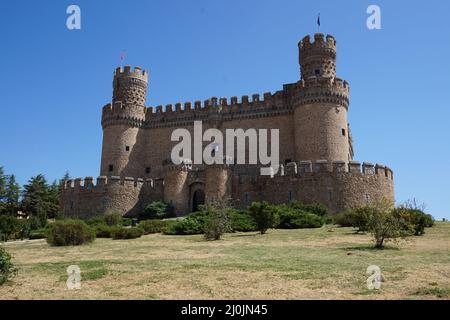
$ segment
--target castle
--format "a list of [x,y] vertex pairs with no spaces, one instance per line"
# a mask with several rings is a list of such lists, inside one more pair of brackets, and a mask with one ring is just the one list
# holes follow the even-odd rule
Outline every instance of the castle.
[[[189,103],[152,107],[145,107],[148,73],[138,67],[117,68],[114,75],[112,103],[105,105],[102,111],[103,144],[100,174],[95,183],[92,177],[65,181],[61,197],[61,210],[65,215],[84,217],[103,213],[111,208],[129,216],[135,215],[152,201],[164,201],[173,205],[177,215],[184,215],[197,210],[199,205],[218,199],[230,199],[236,208],[245,208],[255,201],[267,201],[271,203],[286,203],[297,200],[307,203],[323,203],[333,212],[382,200],[394,201],[393,171],[385,166],[353,161],[354,153],[351,134],[347,118],[349,103],[349,83],[336,77],[336,41],[332,35],[314,34],[314,40],[307,35],[299,44],[300,81],[282,86],[283,90],[272,93],[264,93],[263,98],[258,94],[231,99],[214,97],[203,102]],[[229,128],[279,129],[279,157],[281,165],[277,173],[271,176],[261,176],[258,165],[216,164],[209,165],[184,162],[175,165],[170,159],[171,151],[176,143],[171,141],[171,134],[177,127],[193,131],[194,121],[202,121],[204,129],[213,128],[223,131]]]

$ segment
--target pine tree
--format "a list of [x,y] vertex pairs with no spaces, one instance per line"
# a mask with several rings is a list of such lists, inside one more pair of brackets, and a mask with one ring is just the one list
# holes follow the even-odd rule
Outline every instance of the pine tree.
[[20,185],[16,182],[15,175],[10,175],[8,178],[8,182],[6,185],[5,191],[5,195],[6,213],[10,215],[16,215],[19,207]]
[[41,173],[35,177],[32,177],[29,181],[24,187],[23,194],[22,207],[24,211],[29,215],[39,215],[46,214],[48,209],[47,204],[48,199],[49,187],[45,178]]
[[6,178],[7,178],[4,173],[4,170],[2,166],[0,166],[0,202],[3,202],[4,200],[6,185]]

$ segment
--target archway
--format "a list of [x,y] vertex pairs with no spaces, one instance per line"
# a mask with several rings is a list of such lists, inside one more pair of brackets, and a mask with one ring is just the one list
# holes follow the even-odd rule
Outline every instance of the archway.
[[198,211],[200,206],[205,204],[205,194],[203,190],[202,189],[198,189],[193,193],[192,200],[192,212],[194,212]]

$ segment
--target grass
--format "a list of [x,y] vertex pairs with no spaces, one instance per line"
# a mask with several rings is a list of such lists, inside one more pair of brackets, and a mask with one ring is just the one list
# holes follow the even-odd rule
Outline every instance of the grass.
[[[422,237],[413,237],[397,246],[391,245],[384,250],[373,250],[370,235],[354,234],[350,228],[329,228],[298,230],[271,230],[265,235],[250,233],[227,234],[221,241],[204,241],[202,235],[188,236],[170,236],[158,234],[144,236],[138,239],[119,241],[108,239],[98,239],[89,245],[74,247],[52,247],[42,240],[6,243],[5,247],[12,255],[20,273],[14,280],[0,287],[0,299],[450,299],[450,223],[438,223]],[[384,279],[380,290],[368,290],[366,283],[366,268],[371,265],[378,265],[381,269]],[[66,286],[67,275],[66,270],[69,265],[78,265],[81,270],[82,282],[80,290],[68,290]]]

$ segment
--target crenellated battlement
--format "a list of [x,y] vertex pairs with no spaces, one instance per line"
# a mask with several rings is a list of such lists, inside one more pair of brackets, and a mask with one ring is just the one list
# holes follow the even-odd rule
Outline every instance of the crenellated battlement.
[[379,164],[374,165],[374,164],[367,162],[360,163],[356,161],[352,161],[348,163],[343,161],[335,161],[320,160],[316,161],[300,161],[299,163],[293,162],[281,166],[274,178],[282,176],[299,176],[312,175],[324,173],[343,174],[354,174],[370,176],[376,176],[388,179],[393,181],[393,172],[389,167]]
[[107,104],[102,108],[102,127],[117,124],[127,124],[138,127],[169,126],[175,124],[179,124],[179,121],[208,120],[208,118],[220,115],[225,118],[233,118],[241,116],[250,118],[252,113],[269,116],[292,111],[288,102],[293,93],[284,90],[295,86],[295,84],[285,85],[283,90],[275,93],[266,92],[262,95],[257,93],[240,97],[234,96],[230,98],[222,97],[221,98],[213,97],[205,100],[187,101],[189,102],[153,106],[125,105],[120,101]]
[[114,75],[115,79],[116,77],[125,78],[123,77],[130,78],[135,78],[140,79],[146,82],[148,81],[148,72],[140,67],[137,66],[132,69],[131,66],[128,65],[124,67],[119,67],[115,69]]
[[302,79],[299,83],[299,89],[297,92],[296,101],[296,105],[301,105],[319,103],[334,103],[342,106],[348,109],[350,98],[349,96],[350,92],[350,86],[348,82],[339,78],[326,78],[313,76],[306,79]]
[[311,41],[311,36],[309,35],[305,36],[298,44],[300,50],[303,54],[307,55],[307,53],[315,50],[322,51],[322,50],[327,52],[332,51],[336,54],[336,39],[331,35],[327,35],[325,38],[325,35],[321,33],[316,33],[314,36],[314,41]]
[[81,178],[71,179],[64,181],[63,186],[63,191],[65,192],[76,191],[74,192],[81,191],[94,192],[98,191],[103,192],[108,190],[114,187],[135,188],[140,189],[145,186],[151,188],[157,187],[161,179],[148,179],[129,177],[109,176],[111,177],[102,176],[98,176],[95,183],[93,177],[89,177]]

